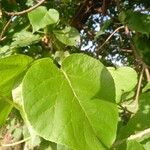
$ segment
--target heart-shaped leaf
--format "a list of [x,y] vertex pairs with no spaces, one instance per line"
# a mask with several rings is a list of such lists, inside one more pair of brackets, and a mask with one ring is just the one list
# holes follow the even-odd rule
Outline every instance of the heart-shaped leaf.
[[28,71],[23,81],[22,89],[24,106],[27,117],[33,127],[39,135],[48,140],[56,143],[65,145],[72,149],[101,150],[105,149],[105,147],[110,147],[114,141],[116,136],[117,125],[118,119],[118,112],[117,107],[115,103],[115,89],[113,80],[110,74],[104,66],[97,60],[93,58],[86,55],[78,54],[74,54],[68,57],[62,62],[62,66],[60,69],[48,58],[42,59],[35,62]]
[[127,93],[125,92],[130,92],[135,87],[137,83],[137,74],[135,70],[129,67],[121,67],[116,69],[112,67],[108,67],[108,69],[110,72],[114,80],[116,89],[116,102],[120,102],[122,94]]
[[47,10],[46,7],[42,6],[39,7],[32,11],[28,13],[28,17],[33,28],[33,32],[38,31],[40,29],[44,28],[48,25],[54,24],[58,22],[59,18],[59,14],[57,10],[53,9],[51,9]]

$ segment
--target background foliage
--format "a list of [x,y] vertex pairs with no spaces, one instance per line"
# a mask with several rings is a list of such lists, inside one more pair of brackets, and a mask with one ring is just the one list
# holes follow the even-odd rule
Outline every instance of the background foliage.
[[52,0],[1,0],[0,3],[0,103],[0,149],[8,149],[25,150],[29,149],[52,150],[85,150],[113,149],[120,150],[150,150],[150,92],[150,75],[149,71],[150,61],[150,1],[144,0]]

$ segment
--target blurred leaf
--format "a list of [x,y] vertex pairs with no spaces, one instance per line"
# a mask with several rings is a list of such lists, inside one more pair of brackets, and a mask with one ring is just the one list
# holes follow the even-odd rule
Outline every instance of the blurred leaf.
[[[15,81],[20,74],[24,72],[27,67],[32,61],[32,59],[30,57],[22,55],[13,55],[15,56],[11,56],[4,58],[0,59],[0,125],[2,125],[5,121],[6,120],[8,115],[10,112],[12,107],[7,101],[8,98],[6,97],[11,97],[11,91]],[[11,98],[10,99],[11,101]]]
[[[125,21],[131,29],[137,31],[135,32],[140,32],[144,34],[150,34],[150,15],[148,14],[143,14],[139,12],[136,12],[129,10],[127,12],[126,10],[125,17],[126,17]],[[122,18],[124,18],[123,16],[125,15],[122,15]]]
[[149,37],[145,35],[136,35],[134,38],[134,43],[137,50],[143,59],[144,62],[148,65],[150,65],[150,58],[149,60],[150,56],[150,37]]
[[42,29],[44,28],[48,25],[55,24],[59,21],[59,13],[58,11],[54,9],[49,9],[47,12],[47,8],[43,6],[41,6],[32,11],[28,13],[28,17],[32,26],[33,30],[33,32],[40,30],[38,29]]
[[8,93],[11,93],[11,90],[15,80],[21,73],[25,71],[26,68],[27,70],[28,65],[32,62],[32,58],[24,55],[15,55],[11,56],[0,59],[0,82],[1,80],[0,85],[0,95],[3,94],[3,96],[8,95]]
[[123,23],[124,24],[125,24],[125,20],[127,16],[126,17],[126,12],[125,11],[121,11],[118,16],[119,21]]
[[39,35],[35,35],[30,32],[26,31],[22,30],[24,31],[18,32],[20,33],[15,33],[15,35],[13,37],[13,42],[12,42],[10,47],[12,48],[23,47],[31,45],[39,42],[41,38],[40,37]]
[[61,30],[55,30],[53,31],[57,39],[61,42],[66,45],[73,46],[77,46],[80,42],[80,35],[78,31],[79,30],[74,29],[76,28],[70,27],[66,27],[65,29]]

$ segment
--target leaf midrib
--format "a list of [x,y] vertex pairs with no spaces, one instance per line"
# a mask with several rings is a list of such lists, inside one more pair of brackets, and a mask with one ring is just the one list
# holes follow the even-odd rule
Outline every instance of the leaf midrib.
[[87,114],[86,113],[85,109],[83,108],[77,95],[73,88],[73,87],[69,78],[65,71],[61,68],[61,70],[64,75],[64,76],[68,82],[69,85],[75,98],[76,98],[80,106],[84,113],[86,118],[87,118],[88,121],[90,126],[91,126],[91,130],[92,129],[94,134],[97,139],[101,144],[101,145],[105,147],[105,145],[98,137],[96,133],[96,132],[91,124],[90,119],[89,119]]

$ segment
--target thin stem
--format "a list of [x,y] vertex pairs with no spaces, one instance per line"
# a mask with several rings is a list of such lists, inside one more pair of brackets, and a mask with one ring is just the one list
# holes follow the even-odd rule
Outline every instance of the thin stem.
[[5,11],[6,14],[10,16],[17,16],[25,14],[29,12],[30,12],[35,9],[47,0],[42,0],[40,1],[35,5],[25,10],[18,12],[7,12]]
[[149,68],[146,64],[142,59],[140,55],[137,51],[135,45],[133,44],[132,37],[131,33],[127,25],[125,27],[125,32],[130,40],[131,40],[131,44],[130,45],[132,49],[133,53],[134,56],[136,61],[138,61],[138,66],[141,65],[145,68]]
[[147,79],[148,82],[150,82],[150,73],[148,68],[145,68],[145,72]]
[[1,148],[6,147],[10,147],[18,145],[27,141],[31,139],[31,137],[27,137],[29,138],[26,138],[22,140],[9,144],[1,144]]
[[114,30],[114,33],[113,31],[105,41],[98,49],[99,50],[108,42],[115,33],[121,29],[125,28],[123,27],[125,26],[122,26],[118,27],[118,28]]
[[3,36],[6,31],[12,20],[13,14],[12,16],[8,21],[1,32],[0,37],[0,41],[2,41],[4,39]]
[[138,101],[141,87],[143,77],[144,69],[146,68],[143,67],[141,72],[140,75],[137,87],[137,89],[135,97],[135,103],[136,101],[138,105]]

